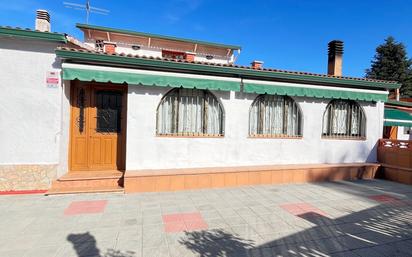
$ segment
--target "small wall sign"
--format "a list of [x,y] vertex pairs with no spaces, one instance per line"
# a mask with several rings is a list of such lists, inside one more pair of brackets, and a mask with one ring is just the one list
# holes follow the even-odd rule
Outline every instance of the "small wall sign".
[[48,88],[57,88],[59,84],[60,79],[59,78],[59,72],[57,71],[48,71],[46,75],[46,83]]

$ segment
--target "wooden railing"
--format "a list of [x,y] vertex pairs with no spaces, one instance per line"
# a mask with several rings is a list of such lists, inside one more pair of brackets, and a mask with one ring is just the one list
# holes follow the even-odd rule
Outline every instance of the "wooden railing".
[[387,179],[407,184],[412,184],[412,141],[404,140],[400,140],[380,139],[378,145],[377,153],[378,155],[378,160],[382,166],[383,176]]

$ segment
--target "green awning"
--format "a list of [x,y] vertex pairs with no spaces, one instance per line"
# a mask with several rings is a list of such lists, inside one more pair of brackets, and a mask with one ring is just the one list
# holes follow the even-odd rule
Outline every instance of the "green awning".
[[122,84],[123,83],[138,85],[169,87],[177,87],[190,88],[205,89],[229,91],[240,91],[240,81],[234,81],[220,80],[197,78],[182,77],[161,75],[143,74],[130,72],[87,69],[71,68],[63,67],[63,80],[73,80],[77,79],[81,81],[93,81],[106,83],[109,82]]
[[263,93],[279,95],[298,96],[302,96],[319,98],[340,99],[362,100],[365,101],[381,101],[383,102],[387,100],[387,94],[383,94],[367,92],[353,91],[347,91],[336,89],[336,90],[320,88],[308,88],[303,85],[294,87],[279,85],[267,85],[255,83],[250,83],[246,82],[248,83],[244,83],[244,92],[252,93],[265,94]]
[[[135,85],[158,86],[163,87],[208,89],[212,90],[233,91],[241,92],[241,78],[229,78],[223,77],[173,73],[123,68],[65,63],[63,65],[63,79],[68,80],[93,81],[105,83],[115,83]],[[336,88],[328,86],[319,86],[300,84],[289,84],[274,82],[257,82],[243,79],[243,92],[250,93],[283,95],[334,99],[346,99],[368,101],[387,101],[387,92],[382,91],[355,89],[349,91],[347,88]]]
[[401,126],[412,127],[412,115],[408,112],[396,109],[391,109],[385,108],[384,113],[384,126]]

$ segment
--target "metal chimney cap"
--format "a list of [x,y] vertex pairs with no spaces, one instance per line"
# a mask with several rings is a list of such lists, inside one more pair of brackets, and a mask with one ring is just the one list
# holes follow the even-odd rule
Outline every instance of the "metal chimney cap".
[[50,15],[48,11],[47,10],[39,9],[37,10],[36,11],[36,17],[37,19],[46,20],[49,22],[50,22]]
[[340,40],[333,40],[328,43],[328,54],[330,55],[334,55],[338,54],[342,55],[343,54],[344,42]]

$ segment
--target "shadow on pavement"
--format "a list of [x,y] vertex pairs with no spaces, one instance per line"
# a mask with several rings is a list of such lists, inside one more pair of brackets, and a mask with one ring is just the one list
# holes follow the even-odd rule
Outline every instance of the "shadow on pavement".
[[199,254],[196,256],[205,257],[213,257],[211,256],[221,257],[225,256],[230,257],[236,257],[241,256],[247,253],[247,250],[253,248],[253,241],[243,239],[219,229],[204,231],[186,232],[185,234],[186,236],[184,240],[182,239],[178,242],[180,243],[193,252]]
[[78,257],[134,257],[133,253],[123,252],[116,250],[112,249],[108,249],[106,253],[101,254],[100,250],[97,247],[96,240],[94,236],[88,232],[84,233],[72,234],[67,235],[67,240],[72,243],[73,247],[75,250]]
[[412,256],[412,206],[410,200],[406,199],[392,202],[383,203],[371,208],[349,214],[335,219],[312,212],[305,213],[298,215],[295,219],[301,219],[310,224],[310,228],[293,228],[301,231],[291,234],[277,229],[276,225],[269,223],[268,226],[272,225],[270,233],[287,235],[282,237],[272,237],[279,239],[256,242],[243,240],[240,235],[236,235],[229,232],[211,230],[207,231],[187,232],[185,239],[179,242],[201,257],[219,256],[320,256]]

